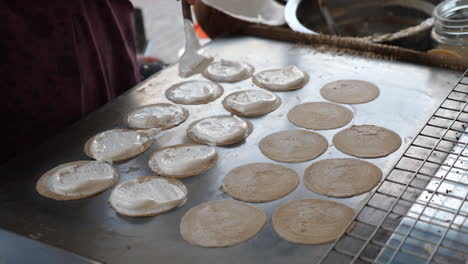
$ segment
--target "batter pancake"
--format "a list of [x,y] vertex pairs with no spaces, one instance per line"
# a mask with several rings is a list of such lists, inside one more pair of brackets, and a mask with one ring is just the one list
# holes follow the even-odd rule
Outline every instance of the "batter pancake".
[[152,154],[149,160],[149,166],[156,174],[161,176],[181,178],[200,174],[214,167],[218,159],[218,155],[216,149],[213,147],[202,145],[183,144],[181,145],[177,145],[164,148],[158,150]]
[[364,125],[354,126],[343,130],[337,133],[333,138],[333,144],[337,149],[346,154],[360,158],[377,158],[386,156],[398,150],[402,143],[399,135],[388,129],[371,125]]
[[167,129],[177,126],[186,120],[190,113],[183,107],[171,104],[163,103],[157,104],[149,105],[137,108],[129,112],[126,120],[129,128],[134,129],[148,129],[152,128]]
[[188,129],[187,133],[190,139],[198,143],[204,144],[225,145],[234,144],[243,140],[252,132],[253,126],[251,122],[245,119],[240,118],[236,116],[224,115],[219,116],[214,116],[201,119],[192,123]]
[[125,129],[113,129],[115,130],[110,130],[100,133],[95,136],[90,138],[85,144],[84,149],[85,154],[89,157],[97,160],[113,162],[119,162],[127,160],[139,155],[147,150],[151,146],[153,141],[151,136],[158,133],[159,129],[153,129],[141,131],[137,131]]
[[191,81],[179,83],[172,86],[166,90],[165,94],[167,99],[175,103],[188,105],[193,104],[204,104],[215,100],[220,97],[223,93],[223,87],[216,83],[209,81]]
[[247,79],[251,77],[254,71],[254,67],[244,62],[238,61],[221,60],[221,61],[214,62],[209,65],[202,74],[206,78],[212,81],[217,82],[223,82],[232,83],[240,81]]
[[120,176],[118,170],[107,163],[98,161],[77,161],[60,165],[47,172],[41,176],[36,185],[36,189],[39,194],[48,198],[58,200],[73,200],[86,198],[102,192],[112,187],[118,180]]
[[309,129],[319,130],[334,129],[344,126],[350,122],[353,117],[353,113],[348,109],[340,105],[324,102],[312,102],[298,105],[292,108],[288,113],[288,117],[289,121],[297,126]]
[[265,202],[275,200],[283,197],[294,191],[299,183],[299,177],[295,171],[291,169],[281,165],[269,163],[252,163],[238,167],[232,170],[224,177],[222,186],[224,191],[231,196],[239,200],[250,202]]
[[301,88],[308,82],[309,78],[308,74],[302,71],[295,66],[288,66],[281,69],[263,71],[253,76],[253,81],[257,86],[274,91],[286,91],[295,90]]
[[281,99],[276,95],[270,92],[263,90],[248,90],[244,91],[235,92],[227,96],[223,101],[224,108],[234,114],[241,116],[251,117],[260,116],[271,112],[278,108],[281,104]]
[[295,200],[288,202],[276,209],[272,217],[273,228],[280,237],[291,242],[303,244],[323,244],[335,241],[347,226],[353,219],[355,213],[353,209],[345,205],[332,201],[316,199],[305,199],[301,200]]
[[316,133],[304,130],[288,130],[271,134],[265,137],[260,141],[259,146],[262,153],[267,157],[275,161],[293,163],[303,162],[312,160],[323,154],[328,149],[328,143],[326,138]]
[[181,205],[186,199],[188,192],[185,186],[179,181],[175,179],[159,177],[146,176],[131,180],[130,180],[120,184],[113,190],[109,199],[109,203],[114,210],[123,215],[133,217],[151,216],[161,214]]
[[359,104],[369,102],[375,99],[379,96],[380,92],[378,87],[370,82],[358,80],[339,80],[326,84],[320,91],[321,95],[326,99],[333,102],[347,104]]
[[180,231],[182,238],[192,245],[204,247],[226,247],[238,244],[248,240],[261,230],[266,222],[267,216],[263,211],[255,207],[242,202],[230,200],[219,200],[201,204],[190,209],[182,218],[180,225]]
[[382,175],[381,169],[369,162],[356,159],[346,158],[341,158],[339,159],[328,159],[319,161],[314,163],[305,170],[304,177],[304,183],[307,188],[312,191],[323,195],[342,198],[345,197],[350,197],[362,194],[371,190],[380,182]]

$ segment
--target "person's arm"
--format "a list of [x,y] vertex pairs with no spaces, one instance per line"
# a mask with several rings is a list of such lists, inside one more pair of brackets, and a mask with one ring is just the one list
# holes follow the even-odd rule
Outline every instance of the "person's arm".
[[198,1],[196,0],[187,0],[188,3],[192,5],[196,3]]

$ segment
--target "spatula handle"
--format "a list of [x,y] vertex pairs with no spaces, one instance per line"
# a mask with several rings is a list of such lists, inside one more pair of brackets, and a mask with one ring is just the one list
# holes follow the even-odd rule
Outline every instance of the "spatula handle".
[[191,8],[187,0],[181,0],[182,7],[182,11],[184,19],[189,19],[187,20],[193,21],[192,17]]

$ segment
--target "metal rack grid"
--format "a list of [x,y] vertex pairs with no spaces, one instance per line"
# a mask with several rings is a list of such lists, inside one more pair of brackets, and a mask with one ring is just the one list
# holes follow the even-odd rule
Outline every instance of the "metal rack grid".
[[421,130],[396,164],[359,211],[340,238],[333,244],[318,263],[468,263],[468,109],[468,71],[466,71],[433,115]]

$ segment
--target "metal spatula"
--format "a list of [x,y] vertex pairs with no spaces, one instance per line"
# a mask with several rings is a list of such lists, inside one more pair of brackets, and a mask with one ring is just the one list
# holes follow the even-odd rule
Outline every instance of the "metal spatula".
[[202,54],[200,51],[201,46],[199,42],[194,29],[190,6],[187,2],[187,0],[181,0],[182,5],[182,9],[184,20],[184,27],[185,35],[186,39],[185,50],[181,57],[179,61],[179,77],[186,78],[198,73],[201,73],[213,60],[213,58]]

